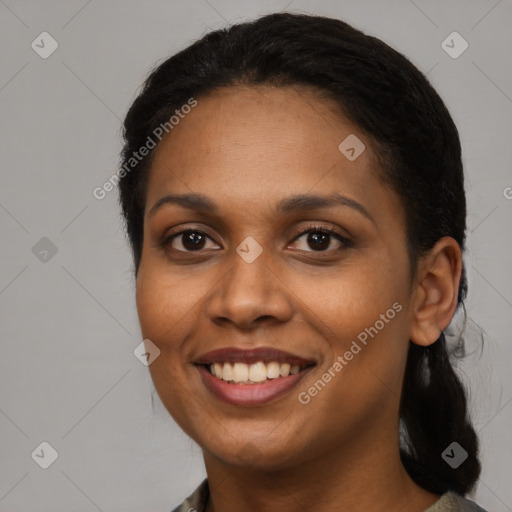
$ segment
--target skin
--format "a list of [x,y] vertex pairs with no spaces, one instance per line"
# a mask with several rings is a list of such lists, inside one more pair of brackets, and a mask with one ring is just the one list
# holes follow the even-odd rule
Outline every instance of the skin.
[[[148,368],[163,404],[183,430],[202,447],[210,490],[209,511],[301,511],[311,509],[330,511],[423,511],[440,497],[423,490],[409,478],[399,459],[399,401],[409,342],[425,346],[434,342],[455,313],[462,258],[457,241],[444,237],[419,262],[416,275],[410,276],[403,211],[399,197],[380,180],[378,164],[371,140],[339,112],[335,105],[306,88],[284,88],[235,86],[198,99],[198,104],[156,148],[147,189],[142,260],[137,277],[136,298],[142,334],[160,348],[161,354]],[[318,362],[316,366],[292,391],[266,406],[238,407],[221,402],[206,389],[192,360],[211,350],[231,346],[246,348],[272,346]],[[396,301],[403,307],[306,406],[297,401],[297,393],[308,390],[364,330],[375,323]],[[337,192],[362,204],[373,220],[347,205],[277,215],[273,209],[280,200],[294,194],[330,195]],[[193,193],[205,194],[219,206],[216,214],[165,204],[150,214],[151,207],[164,195]],[[352,242],[348,247],[332,237],[327,249],[316,252],[305,234],[309,221],[337,230]],[[192,251],[180,235],[162,247],[165,237],[183,229],[198,229],[208,235],[200,251]],[[355,161],[349,161],[337,148],[349,134],[355,134],[367,147]],[[246,263],[235,250],[248,235],[254,238],[264,251],[253,263]]]

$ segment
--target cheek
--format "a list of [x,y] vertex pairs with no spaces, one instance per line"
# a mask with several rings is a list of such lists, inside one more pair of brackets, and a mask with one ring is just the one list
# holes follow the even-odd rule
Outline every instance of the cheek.
[[355,410],[366,402],[379,401],[377,397],[392,391],[399,393],[400,381],[408,347],[408,337],[407,296],[408,276],[401,266],[394,267],[388,262],[371,260],[345,270],[335,277],[317,281],[318,286],[306,288],[305,301],[316,316],[316,324],[322,336],[329,343],[332,359],[325,362],[325,371],[338,361],[332,385],[328,384],[330,399],[350,402]]
[[139,320],[143,336],[152,340],[162,350],[170,350],[177,349],[179,345],[172,340],[179,340],[181,333],[185,333],[189,325],[194,322],[194,316],[201,297],[205,292],[196,279],[192,285],[190,280],[179,276],[177,272],[170,273],[169,268],[163,268],[158,264],[143,264],[139,271],[136,288],[136,303]]
[[314,314],[323,333],[337,352],[344,352],[346,343],[360,336],[364,340],[364,333],[378,321],[377,330],[390,332],[390,327],[400,315],[392,307],[394,303],[399,303],[405,308],[406,275],[396,271],[392,274],[389,262],[375,259],[361,259],[356,263],[346,267],[329,276],[315,278],[313,284],[310,276],[295,275],[294,291]]
[[190,377],[183,364],[182,345],[194,321],[194,306],[197,302],[196,294],[200,293],[197,288],[184,286],[172,275],[155,265],[144,263],[139,270],[136,287],[136,303],[141,332],[144,339],[149,339],[160,349],[160,354],[149,366],[152,381],[161,401],[175,421],[186,431],[191,431],[190,418],[194,416],[193,412],[194,401],[190,399],[187,387]]

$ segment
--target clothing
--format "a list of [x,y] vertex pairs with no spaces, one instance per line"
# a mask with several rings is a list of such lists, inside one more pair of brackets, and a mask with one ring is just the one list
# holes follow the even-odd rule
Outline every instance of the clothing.
[[438,501],[437,501],[423,512],[487,512],[474,502],[461,496],[454,492],[449,491],[441,495]]
[[[472,501],[465,498],[453,492],[449,491],[440,496],[439,500],[423,512],[487,512]],[[208,480],[204,479],[191,495],[184,500],[182,504],[175,508],[170,512],[204,512],[209,495]]]

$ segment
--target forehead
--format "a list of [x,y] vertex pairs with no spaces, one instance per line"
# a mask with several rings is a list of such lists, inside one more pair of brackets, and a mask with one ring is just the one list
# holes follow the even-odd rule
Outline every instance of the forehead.
[[[236,204],[254,212],[266,205],[270,206],[286,196],[307,193],[322,194],[341,193],[369,206],[390,207],[396,211],[396,198],[393,192],[383,185],[378,176],[380,171],[371,141],[360,129],[344,117],[334,101],[323,98],[310,89],[297,87],[237,86],[218,90],[209,96],[197,98],[198,103],[161,142],[155,151],[148,184],[146,203],[149,207],[165,193],[204,193],[221,203]],[[359,155],[353,160],[355,151]]]

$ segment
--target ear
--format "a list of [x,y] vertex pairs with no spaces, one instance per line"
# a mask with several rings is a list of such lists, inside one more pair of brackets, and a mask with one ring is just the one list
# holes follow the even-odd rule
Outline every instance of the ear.
[[411,331],[409,337],[413,343],[424,346],[430,345],[438,339],[441,333],[449,324],[455,312],[457,306],[458,292],[462,268],[462,254],[457,241],[450,237],[442,237],[435,245],[419,262],[417,273],[413,289],[413,304]]

